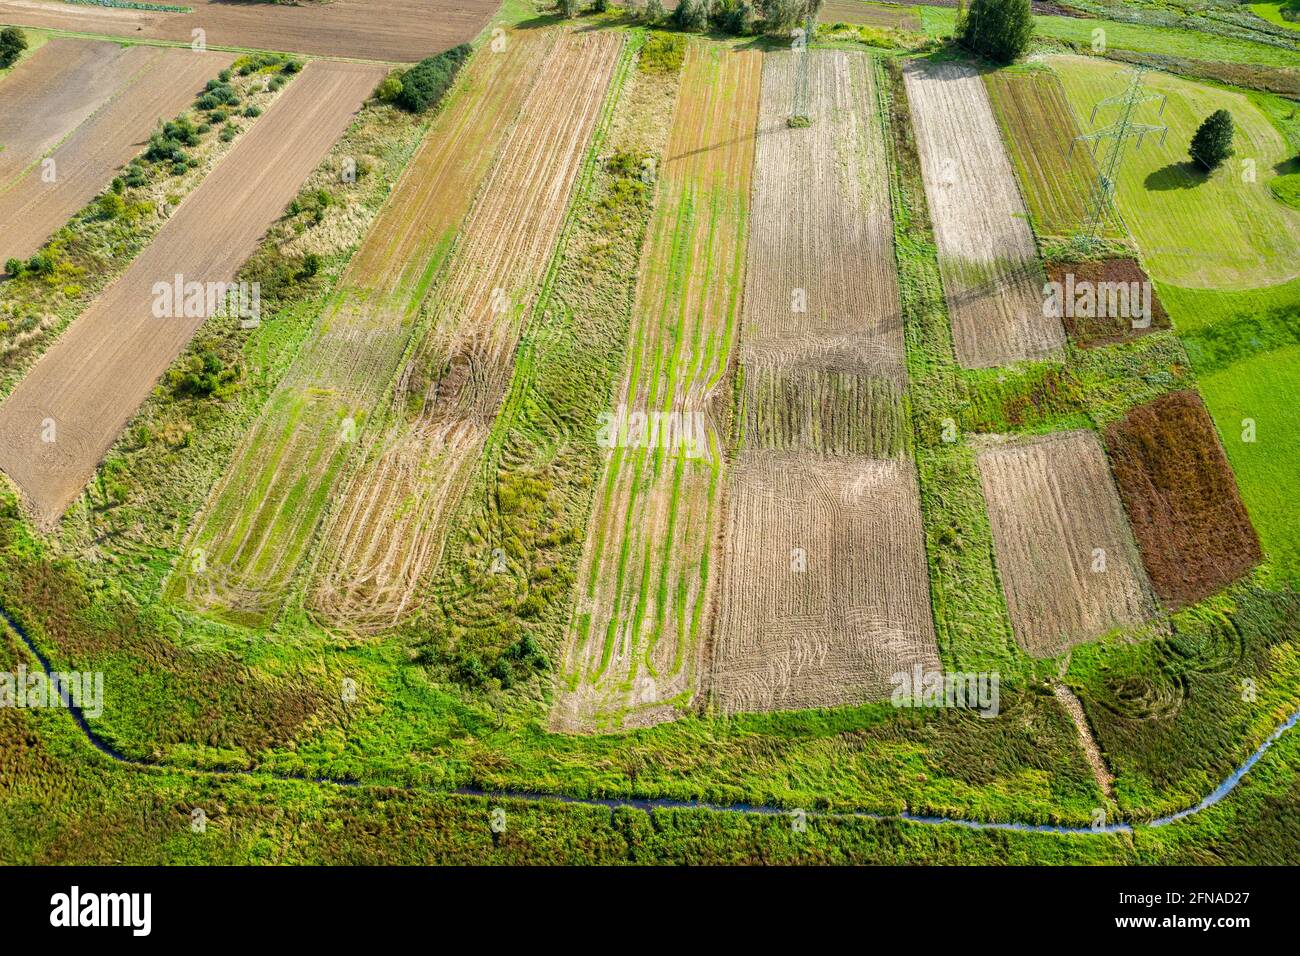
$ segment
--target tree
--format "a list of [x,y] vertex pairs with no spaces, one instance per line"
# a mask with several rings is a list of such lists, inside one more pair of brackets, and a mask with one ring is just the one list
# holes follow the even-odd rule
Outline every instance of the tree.
[[681,0],[673,13],[673,23],[684,31],[701,31],[707,26],[707,11],[704,0]]
[[806,0],[755,0],[755,7],[762,19],[764,32],[770,34],[788,34],[797,26],[801,25],[806,17],[815,15],[821,4],[819,0],[810,3]]
[[968,11],[958,21],[957,36],[960,43],[978,55],[999,64],[1010,64],[1026,52],[1033,33],[1033,24],[1030,0],[973,0]]
[[1219,167],[1233,152],[1232,143],[1234,132],[1234,126],[1230,113],[1225,109],[1219,109],[1209,116],[1201,125],[1193,136],[1189,149],[1190,156],[1196,165],[1206,172],[1210,172]]
[[0,33],[0,68],[6,68],[12,65],[27,47],[27,43],[24,32],[17,27],[6,27]]
[[657,24],[662,22],[666,15],[666,11],[661,0],[646,0],[643,16],[644,22],[648,24]]
[[566,18],[572,18],[577,16],[579,12],[579,5],[578,0],[557,0],[556,7],[557,12],[562,16]]

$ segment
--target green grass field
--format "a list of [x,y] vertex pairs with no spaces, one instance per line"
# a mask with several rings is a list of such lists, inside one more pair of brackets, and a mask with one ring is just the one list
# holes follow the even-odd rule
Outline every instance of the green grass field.
[[[1295,518],[1295,494],[1300,485],[1300,426],[1296,412],[1296,395],[1300,393],[1300,347],[1292,346],[1254,356],[1201,379],[1200,388],[1218,428],[1249,513],[1279,582],[1295,588],[1300,582],[1300,527]],[[1249,421],[1254,423],[1253,442],[1244,439]]]
[[[1162,115],[1154,102],[1139,110],[1137,121],[1168,124],[1169,130],[1165,145],[1149,137],[1141,148],[1129,147],[1118,180],[1118,206],[1139,246],[1144,264],[1154,279],[1192,287],[1246,289],[1288,281],[1300,273],[1300,214],[1281,205],[1267,186],[1276,173],[1274,168],[1290,158],[1291,149],[1276,128],[1245,96],[1160,73],[1146,73],[1145,88],[1168,97]],[[1094,103],[1122,92],[1127,79],[1118,66],[1103,61],[1062,56],[1049,61],[1060,77],[1076,117],[1086,132]],[[1200,123],[1219,107],[1231,111],[1236,127],[1235,156],[1208,177],[1192,167],[1187,155],[1187,146]],[[1113,121],[1115,116],[1098,114],[1097,126]]]

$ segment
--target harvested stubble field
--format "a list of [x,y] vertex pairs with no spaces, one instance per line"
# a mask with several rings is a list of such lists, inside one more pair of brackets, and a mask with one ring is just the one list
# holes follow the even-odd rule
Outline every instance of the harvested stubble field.
[[385,0],[380,11],[368,0],[334,0],[328,3],[249,3],[226,0],[185,0],[174,5],[193,7],[192,13],[129,9],[67,4],[45,0],[0,0],[0,22],[87,33],[192,42],[195,30],[202,30],[206,45],[246,49],[278,50],[323,56],[353,57],[385,61],[412,62],[475,38],[499,6],[497,0]]
[[721,517],[722,442],[728,386],[723,382],[737,331],[744,270],[748,210],[763,57],[754,51],[731,52],[693,42],[689,45],[659,188],[659,197],[644,251],[626,375],[615,400],[632,412],[677,412],[688,421],[705,423],[708,447],[613,447],[601,476],[578,577],[578,596],[566,637],[567,647],[550,720],[556,729],[582,731],[640,726],[674,718],[695,697],[704,636],[708,633]]
[[[134,75],[116,91],[113,99],[99,108],[48,155],[56,175],[50,180],[38,165],[0,187],[0,221],[7,225],[0,243],[0,260],[28,258],[64,223],[107,185],[114,174],[140,151],[158,122],[170,120],[185,110],[206,82],[235,60],[231,54],[172,48],[134,47],[140,61]],[[61,81],[54,79],[51,85],[62,90]],[[108,44],[85,43],[81,46],[104,46]]]
[[[1087,216],[1088,203],[1097,174],[1088,143],[1074,141],[1079,131],[1058,76],[1045,68],[1001,70],[984,74],[994,112],[1002,129],[1004,141],[1019,179],[1038,236],[1067,236],[1074,233]],[[1113,214],[1106,217],[1101,235],[1120,239],[1128,233]]]
[[[1048,266],[1048,281],[1059,284],[1063,292],[1069,288],[1075,289],[1075,308],[1063,308],[1061,319],[1072,341],[1085,348],[1128,341],[1151,332],[1170,328],[1172,322],[1151,281],[1137,261],[1129,258],[1115,258],[1072,263],[1056,262]],[[1092,304],[1081,310],[1080,305],[1085,294],[1093,296]],[[1150,297],[1149,315],[1139,315],[1147,309],[1142,304],[1147,293]]]
[[1027,214],[989,102],[987,90],[976,69],[963,63],[919,60],[908,64],[904,75],[921,158],[926,191],[953,330],[954,346],[958,360],[967,367],[989,367],[1026,359],[1042,358],[1057,352],[1065,341],[1060,321],[1042,314],[1042,273]]
[[432,297],[430,326],[398,378],[387,423],[371,433],[361,463],[335,506],[310,604],[329,622],[368,630],[392,626],[422,602],[421,588],[442,552],[447,521],[473,473],[509,383],[519,341],[532,321],[532,306],[562,228],[571,195],[599,117],[623,43],[620,33],[563,33],[552,48],[460,235],[447,273]]
[[1091,431],[1071,431],[1011,441],[993,439],[978,449],[977,460],[994,539],[996,559],[1016,637],[1028,653],[1048,658],[1119,626],[1142,623],[1154,614],[1154,601],[1102,448]]
[[[1243,94],[1151,70],[1144,75],[1144,88],[1167,97],[1157,120],[1170,128],[1163,146],[1154,138],[1127,152],[1116,183],[1116,201],[1141,250],[1143,263],[1155,279],[1190,288],[1247,289],[1280,283],[1300,275],[1300,213],[1279,203],[1268,186],[1296,153],[1261,110]],[[1059,75],[1076,117],[1086,121],[1096,101],[1122,92],[1128,79],[1119,66],[1095,58],[1054,56],[1048,61]],[[1220,107],[1229,111],[1234,121],[1234,157],[1208,176],[1191,165],[1187,146],[1202,121]],[[1138,110],[1137,122],[1156,122],[1157,103]],[[1116,118],[1102,110],[1097,117],[1098,127]]]
[[1174,609],[1199,601],[1247,573],[1262,558],[1259,543],[1237,489],[1237,485],[1212,422],[1197,392],[1180,390],[1134,409],[1106,430],[1106,443],[1113,471],[1149,576],[1158,596]]
[[0,86],[0,191],[10,189],[30,167],[44,157],[120,91],[129,86],[139,71],[146,69],[158,52],[145,47],[124,47],[107,42],[52,38],[19,64]]
[[727,535],[718,626],[708,670],[711,702],[724,713],[835,706],[889,698],[892,675],[919,667],[928,673],[940,667],[933,628],[915,465],[906,460],[883,461],[857,457],[823,459],[800,453],[748,451],[731,467],[727,503]]
[[229,282],[270,224],[339,135],[382,76],[382,68],[340,63],[311,63],[181,207],[122,276],[78,318],[0,406],[0,467],[19,485],[39,524],[51,527],[82,490],[100,460],[157,381],[202,324],[205,318],[155,318],[153,285],[181,273],[186,281]]
[[473,57],[350,264],[310,340],[304,344],[219,483],[190,541],[207,557],[203,574],[177,573],[170,586],[172,595],[185,595],[194,605],[253,622],[276,612],[303,557],[370,412],[382,404],[417,323],[419,311],[436,273],[440,270],[476,194],[555,40],[552,32],[531,31],[513,35],[503,53]]
[[837,51],[809,52],[807,111],[813,122],[807,128],[791,128],[786,121],[796,108],[799,54],[773,53],[764,58],[745,292],[745,312],[740,361],[747,369],[771,363],[878,376],[902,384],[905,379],[903,329],[899,305],[888,185],[873,66],[866,55]]

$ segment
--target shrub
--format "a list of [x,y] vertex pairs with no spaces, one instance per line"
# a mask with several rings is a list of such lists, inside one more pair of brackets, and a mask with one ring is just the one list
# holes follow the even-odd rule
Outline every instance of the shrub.
[[396,72],[392,72],[380,83],[376,91],[376,98],[382,102],[389,103],[396,101],[402,90],[402,81],[400,75]]
[[472,50],[468,44],[462,44],[445,52],[421,61],[402,75],[401,81],[402,89],[396,100],[399,105],[412,112],[419,113],[439,104]]
[[22,30],[17,27],[6,27],[0,33],[0,68],[7,68],[13,64],[27,47],[25,35]]
[[1190,144],[1189,153],[1195,164],[1204,171],[1209,172],[1219,167],[1234,151],[1232,147],[1234,127],[1230,113],[1225,109],[1218,109],[1203,122],[1194,135]]
[[960,43],[978,55],[999,64],[1010,64],[1026,52],[1033,33],[1033,22],[1030,0],[973,0],[968,10],[959,20],[957,27],[957,37]]
[[99,198],[98,205],[99,215],[105,219],[114,219],[120,216],[125,210],[125,200],[116,192],[109,192]]
[[682,65],[684,59],[686,44],[684,38],[677,34],[653,32],[642,48],[640,62],[641,68],[648,72],[667,73],[675,73]]
[[6,260],[4,272],[15,278],[22,276],[25,266],[22,260],[15,257],[11,257]]

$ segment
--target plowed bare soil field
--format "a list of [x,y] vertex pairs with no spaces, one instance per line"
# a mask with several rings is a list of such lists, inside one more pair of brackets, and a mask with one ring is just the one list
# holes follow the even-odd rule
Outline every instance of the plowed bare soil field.
[[233,62],[233,54],[193,51],[189,49],[136,47],[145,60],[131,80],[47,156],[53,163],[53,179],[43,175],[41,166],[35,166],[0,189],[0,221],[7,225],[0,239],[0,262],[12,257],[26,258],[36,251],[48,237],[106,186],[121,167],[142,151],[152,130],[160,120],[170,120],[185,110],[202,90],[204,83]]
[[[1073,289],[1074,308],[1062,308],[1061,319],[1072,340],[1080,346],[1090,347],[1132,340],[1152,331],[1171,328],[1170,317],[1160,301],[1154,285],[1135,259],[1106,259],[1075,263],[1054,263],[1048,267],[1048,281],[1059,284],[1063,294]],[[1090,305],[1085,296],[1092,296]]]
[[329,3],[274,4],[225,0],[189,0],[174,5],[193,7],[192,13],[161,12],[66,4],[45,0],[0,0],[0,23],[51,28],[104,35],[192,42],[195,30],[202,30],[207,45],[402,62],[412,62],[472,39],[482,30],[499,5],[497,0],[385,0],[381,7],[368,0],[335,0]]
[[29,167],[41,159],[126,86],[158,53],[146,47],[126,48],[107,42],[55,38],[49,40],[20,63],[0,86],[0,190],[8,190]]
[[643,256],[626,376],[615,399],[631,413],[678,413],[702,440],[653,447],[620,439],[610,452],[600,481],[578,577],[578,594],[552,712],[552,725],[563,730],[587,731],[645,725],[671,719],[696,696],[704,637],[709,631],[721,519],[722,451],[730,389],[724,379],[737,332],[744,273],[747,219],[763,57],[754,51],[735,52],[689,44],[669,142],[660,174],[659,196]]
[[1100,444],[1091,431],[1072,431],[1024,439],[995,441],[979,449],[977,459],[994,539],[996,558],[1015,635],[1026,651],[1038,657],[1051,657],[1120,625],[1141,623],[1154,613],[1154,600]]
[[[899,306],[889,192],[872,60],[862,54],[837,51],[814,51],[806,54],[776,53],[765,56],[747,267],[741,362],[748,368],[770,363],[879,376],[901,383],[905,377],[903,327]],[[794,110],[801,55],[810,57],[808,111],[814,122],[806,128],[791,128],[786,121]]]
[[383,406],[433,279],[440,270],[480,187],[556,39],[553,31],[525,31],[511,36],[503,53],[485,52],[473,57],[353,259],[310,340],[304,344],[220,482],[190,539],[206,556],[204,574],[179,573],[172,578],[171,593],[202,607],[254,621],[274,612],[304,556],[341,475],[373,410]]
[[571,194],[604,102],[624,40],[616,31],[565,33],[555,44],[461,233],[446,276],[434,294],[432,325],[398,380],[389,423],[371,435],[361,464],[335,506],[311,605],[331,622],[361,629],[391,626],[420,601],[420,586],[441,554],[446,521],[478,461],[508,385],[520,336],[529,324],[533,303],[562,227]]
[[881,461],[855,457],[825,460],[799,453],[747,452],[731,469],[721,608],[709,671],[713,704],[724,713],[846,705],[889,698],[891,675],[919,666],[926,672],[938,669],[915,466],[907,460]]
[[162,374],[179,355],[205,318],[158,318],[153,315],[154,284],[181,274],[187,282],[229,282],[265,231],[321,159],[383,75],[383,68],[320,61],[310,63],[160,230],[157,236],[118,280],[77,319],[0,406],[0,467],[17,483],[40,524],[51,527],[81,491],[101,459]]
[[912,61],[905,70],[905,81],[921,157],[926,193],[934,228],[958,360],[967,367],[989,367],[1052,355],[1065,343],[1060,320],[1043,316],[1042,275],[1026,211],[979,73],[972,67],[956,62]]
[[1107,428],[1106,441],[1112,469],[1155,591],[1166,604],[1176,608],[1199,601],[1247,573],[1263,555],[1214,426],[1199,395],[1193,391],[1173,392],[1130,411],[1126,417]]

